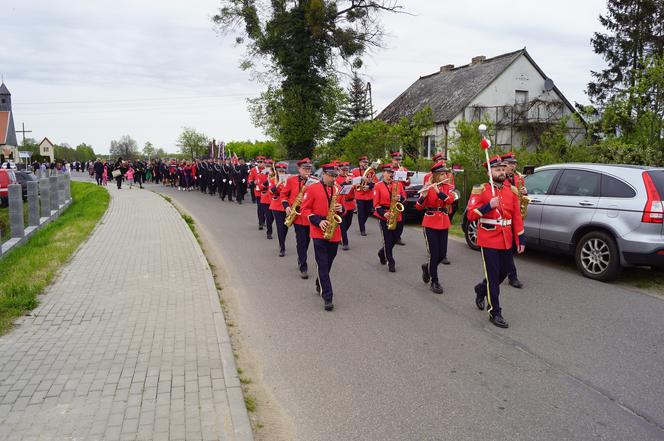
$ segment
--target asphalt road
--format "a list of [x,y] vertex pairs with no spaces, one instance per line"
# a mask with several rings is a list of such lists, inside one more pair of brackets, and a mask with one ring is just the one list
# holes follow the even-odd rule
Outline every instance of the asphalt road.
[[[246,342],[259,356],[266,384],[294,422],[299,440],[647,440],[664,439],[664,300],[619,286],[591,281],[561,264],[550,264],[541,256],[519,258],[517,264],[525,289],[519,291],[504,284],[501,299],[504,316],[512,326],[506,331],[489,324],[487,314],[474,308],[472,286],[483,277],[480,255],[457,241],[450,241],[448,255],[453,265],[440,267],[445,295],[434,295],[420,279],[420,266],[425,260],[425,247],[420,227],[407,227],[403,236],[406,246],[396,248],[397,273],[388,273],[375,256],[381,239],[375,222],[368,225],[368,238],[358,235],[356,219],[352,228],[350,252],[340,250],[332,271],[335,299],[335,312],[323,312],[321,299],[314,295],[313,278],[302,280],[298,277],[293,232],[289,232],[287,256],[279,259],[277,238],[269,242],[257,227],[255,205],[221,202],[217,197],[153,186],[149,187],[170,196],[191,215],[212,239],[210,244],[221,254],[229,282],[240,294],[239,326]],[[310,247],[310,274],[315,272],[313,251]]]

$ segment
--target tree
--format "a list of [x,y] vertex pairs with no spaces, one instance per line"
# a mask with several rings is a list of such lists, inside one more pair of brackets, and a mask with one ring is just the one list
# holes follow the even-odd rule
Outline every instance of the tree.
[[139,151],[137,146],[137,142],[128,135],[124,135],[118,140],[112,140],[110,145],[110,149],[109,151],[111,156],[116,158],[120,157],[124,159],[136,159],[139,155]]
[[191,157],[191,159],[199,158],[208,155],[209,143],[207,136],[198,132],[194,128],[184,127],[182,132],[179,137],[177,143],[181,153]]
[[350,86],[347,91],[348,98],[345,100],[337,117],[337,124],[335,138],[341,139],[355,127],[360,122],[365,121],[371,117],[371,110],[368,103],[367,96],[366,83],[358,76],[357,71],[353,71],[353,75]]
[[154,147],[152,143],[148,141],[146,141],[143,148],[143,155],[149,159],[154,157],[156,152]]
[[212,19],[223,33],[236,32],[236,43],[246,45],[248,57],[241,63],[242,69],[253,69],[257,60],[267,63],[273,75],[258,74],[269,86],[263,97],[263,114],[271,117],[270,130],[265,133],[285,144],[289,157],[311,156],[316,142],[324,138],[325,123],[333,106],[329,103],[330,92],[337,62],[341,60],[357,69],[362,65],[361,57],[371,48],[379,46],[383,31],[378,20],[379,12],[396,12],[401,9],[396,0],[271,0],[269,8],[255,0],[222,0],[220,10]]
[[155,152],[155,157],[160,158],[165,158],[167,154],[163,148],[157,148]]
[[617,94],[632,88],[636,85],[638,72],[645,67],[645,61],[650,57],[664,55],[664,3],[660,0],[607,0],[607,6],[608,12],[606,16],[600,15],[599,19],[601,24],[607,29],[607,33],[596,32],[591,40],[595,53],[602,55],[608,65],[606,69],[599,72],[591,72],[594,80],[588,84],[587,93],[593,102],[602,106]]

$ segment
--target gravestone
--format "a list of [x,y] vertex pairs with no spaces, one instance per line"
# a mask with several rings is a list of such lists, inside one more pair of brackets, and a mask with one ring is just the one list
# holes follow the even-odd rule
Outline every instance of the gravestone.
[[21,238],[25,235],[24,227],[23,204],[21,184],[11,184],[9,187],[9,215],[11,234],[11,238]]
[[51,210],[50,191],[50,178],[42,178],[39,182],[40,195],[41,207],[41,211],[42,217],[50,217]]
[[38,185],[37,181],[27,181],[27,191],[29,210],[29,226],[38,226],[40,222],[39,197],[38,199]]
[[50,208],[51,212],[58,211],[59,207],[58,202],[58,188],[57,190],[58,185],[56,176],[51,176],[47,179],[49,179],[49,186],[51,190],[50,193]]

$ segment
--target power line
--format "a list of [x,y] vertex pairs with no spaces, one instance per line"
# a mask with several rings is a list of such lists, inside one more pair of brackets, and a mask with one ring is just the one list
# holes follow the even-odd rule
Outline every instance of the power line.
[[231,94],[219,95],[197,96],[170,97],[156,98],[146,98],[124,99],[102,100],[88,100],[66,101],[55,101],[33,102],[14,102],[13,105],[43,105],[66,104],[92,104],[115,103],[149,102],[158,101],[186,100],[193,99],[212,99],[221,98],[250,97],[258,96],[255,94],[246,94]]

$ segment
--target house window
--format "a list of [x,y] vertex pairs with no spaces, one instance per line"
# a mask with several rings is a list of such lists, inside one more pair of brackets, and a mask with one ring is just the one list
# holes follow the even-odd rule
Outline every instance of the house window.
[[515,102],[517,105],[522,104],[526,104],[528,101],[528,91],[520,90],[515,90]]
[[431,136],[426,136],[422,137],[422,144],[420,152],[420,156],[427,159],[431,159],[431,157],[436,151],[436,143],[435,145],[436,140],[434,135],[429,135]]
[[0,102],[4,104],[6,101],[3,97],[0,101]]

